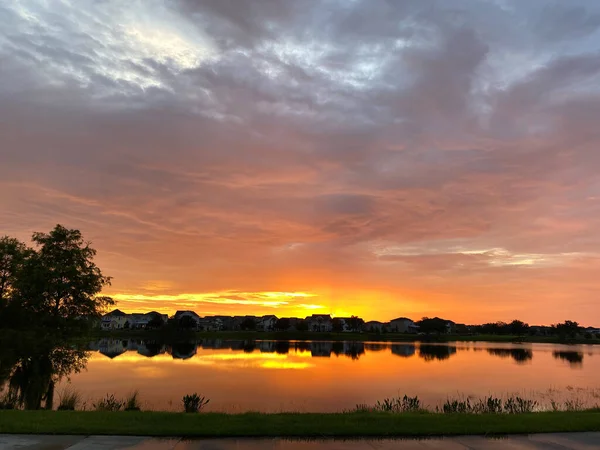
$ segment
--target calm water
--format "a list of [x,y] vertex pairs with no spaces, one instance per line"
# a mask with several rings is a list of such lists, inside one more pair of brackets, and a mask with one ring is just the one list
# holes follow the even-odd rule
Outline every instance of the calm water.
[[[182,395],[197,392],[211,398],[210,411],[338,411],[351,408],[360,403],[374,404],[378,400],[400,394],[418,395],[427,406],[439,405],[449,396],[469,396],[502,395],[515,393],[549,403],[550,399],[577,397],[592,405],[600,402],[600,346],[575,346],[540,344],[457,343],[447,345],[399,343],[232,341],[214,340],[170,345],[132,340],[103,340],[92,344],[86,369],[70,377],[70,386],[81,392],[89,402],[110,392],[122,397],[136,388],[139,392],[145,409],[180,410]],[[69,383],[63,380],[56,388],[56,398]]]

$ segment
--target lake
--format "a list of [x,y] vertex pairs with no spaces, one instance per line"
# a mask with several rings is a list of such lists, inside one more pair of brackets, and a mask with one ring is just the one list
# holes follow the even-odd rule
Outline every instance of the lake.
[[442,403],[449,397],[456,397],[518,394],[547,405],[553,400],[562,401],[567,398],[577,398],[591,406],[600,403],[600,346],[582,345],[470,343],[430,344],[420,343],[239,341],[209,340],[168,345],[150,341],[104,339],[91,344],[86,368],[59,383],[54,396],[58,398],[66,387],[79,391],[90,406],[93,400],[110,393],[123,397],[137,388],[144,408],[158,410],[180,410],[182,395],[198,392],[212,399],[207,410],[232,412],[263,411],[333,412],[352,408],[359,404],[373,404],[384,398],[407,394],[419,397],[424,404],[433,407]]

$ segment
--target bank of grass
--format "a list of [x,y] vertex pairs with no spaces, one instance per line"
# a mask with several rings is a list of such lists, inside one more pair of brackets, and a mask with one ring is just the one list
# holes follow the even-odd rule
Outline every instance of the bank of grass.
[[233,414],[211,413],[192,414],[160,412],[51,411],[44,410],[32,411],[9,410],[0,412],[0,433],[37,434],[97,434],[138,435],[164,437],[355,437],[481,435],[496,435],[522,433],[600,431],[600,409],[578,412],[544,412],[521,414],[459,414],[407,413],[397,414],[370,412],[323,414],[309,413],[289,413],[269,414],[255,413]]
[[182,332],[161,330],[157,331],[147,330],[118,330],[108,331],[96,330],[92,336],[99,338],[132,338],[195,339],[267,340],[314,341],[359,341],[382,342],[437,342],[441,343],[452,342],[490,342],[523,343],[552,343],[575,344],[600,344],[600,339],[596,338],[590,339],[577,338],[564,340],[556,336],[532,336],[498,335],[422,335],[395,333],[338,333],[316,332],[269,332],[247,331],[216,331]]

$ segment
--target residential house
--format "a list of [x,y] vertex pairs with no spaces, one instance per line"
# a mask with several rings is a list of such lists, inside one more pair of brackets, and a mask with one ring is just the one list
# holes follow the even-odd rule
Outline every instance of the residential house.
[[275,327],[275,325],[278,319],[275,315],[266,315],[259,318],[258,317],[256,329],[259,331],[273,331]]
[[392,332],[405,333],[415,333],[418,331],[418,327],[411,319],[404,317],[400,317],[390,321],[389,324],[388,331]]
[[342,325],[342,332],[350,332],[354,331],[351,327],[351,318],[349,317],[339,317],[341,318],[337,318],[341,321]]
[[248,315],[246,316],[234,316],[232,322],[232,328],[230,329],[237,331],[241,330],[245,328],[249,329],[244,325],[250,323],[253,321],[256,328],[257,321],[257,317]]
[[324,332],[332,332],[332,319],[330,315],[320,314],[314,314],[306,318],[309,326],[309,331]]
[[377,321],[368,321],[370,322],[366,322],[363,326],[363,331],[373,333],[382,333],[386,327],[387,326],[389,326],[389,323],[385,323]]
[[167,323],[168,321],[168,315],[166,314],[162,314],[156,311],[152,311],[145,314],[146,317],[145,321],[146,320],[145,326],[147,326],[155,317],[159,317],[162,321],[163,325]]
[[230,316],[218,315],[214,316],[211,316],[211,318],[214,322],[215,323],[220,323],[220,330],[223,331],[230,331],[234,329],[234,318]]
[[129,321],[128,327],[131,329],[140,329],[145,328],[148,323],[152,318],[143,313],[130,313],[128,319],[128,323]]
[[552,328],[547,326],[545,326],[533,325],[529,327],[529,334],[535,336],[547,336],[552,335]]
[[213,317],[207,316],[208,317],[201,318],[198,323],[198,329],[204,331],[219,331],[223,329],[223,323],[221,319],[217,317]]
[[129,326],[129,315],[117,309],[102,316],[101,323],[101,329],[105,330],[120,329],[125,328]]
[[586,327],[584,331],[589,333],[593,335],[600,336],[600,328],[592,327]]
[[288,330],[283,330],[286,331],[297,331],[297,324],[303,319],[301,319],[293,317],[291,318],[289,318],[289,326]]

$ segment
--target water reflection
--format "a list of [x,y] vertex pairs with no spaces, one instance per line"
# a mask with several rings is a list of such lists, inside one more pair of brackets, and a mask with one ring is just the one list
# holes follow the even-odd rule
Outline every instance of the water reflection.
[[[172,342],[148,339],[102,339],[90,344],[87,352],[68,345],[50,346],[37,342],[32,347],[16,350],[0,349],[0,398],[18,408],[56,408],[64,384],[57,382],[84,367],[89,356],[88,370],[72,377],[74,390],[81,391],[90,402],[108,393],[123,397],[134,387],[139,389],[152,409],[177,409],[178,398],[200,389],[211,396],[215,408],[229,411],[298,409],[306,411],[336,411],[366,400],[372,401],[394,394],[399,388],[398,372],[403,374],[401,389],[408,394],[421,396],[432,404],[450,392],[463,392],[470,395],[501,394],[505,392],[550,385],[565,386],[584,380],[587,386],[598,386],[595,375],[600,367],[600,347],[579,347],[543,344],[458,343],[448,345],[432,343],[382,342],[229,340],[212,339]],[[592,355],[583,367],[583,355],[589,351]],[[310,393],[305,390],[307,380],[311,381]],[[565,362],[557,367],[556,359]],[[572,368],[577,370],[575,381]]]
[[583,352],[575,351],[553,351],[554,358],[565,361],[572,367],[582,367],[584,355]]
[[437,360],[439,361],[449,359],[452,355],[456,354],[457,350],[456,346],[442,345],[422,344],[419,348],[419,357],[423,358],[426,361],[433,361]]
[[65,345],[57,344],[53,346],[41,341],[31,346],[16,344],[9,348],[0,347],[0,409],[14,409],[18,408],[31,409],[52,409],[54,402],[55,385],[62,379],[84,368],[87,361],[87,352]]
[[413,356],[415,353],[416,349],[414,344],[392,344],[391,346],[391,350],[392,354],[402,357],[406,357],[405,358]]
[[515,362],[519,364],[523,364],[533,359],[533,354],[532,350],[523,348],[488,348],[487,351],[489,354],[503,358],[512,358]]

